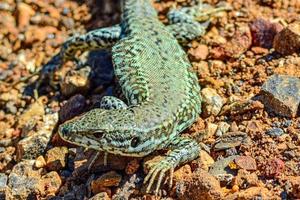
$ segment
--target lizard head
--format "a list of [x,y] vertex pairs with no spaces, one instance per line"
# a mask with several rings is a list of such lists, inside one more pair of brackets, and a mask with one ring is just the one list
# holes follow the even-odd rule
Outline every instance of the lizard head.
[[98,109],[98,108],[87,112],[80,116],[74,118],[60,125],[58,131],[59,135],[65,140],[71,143],[88,148],[126,156],[139,157],[146,155],[152,152],[154,147],[150,145],[155,145],[158,143],[148,143],[152,139],[150,134],[148,134],[143,131],[136,128],[135,121],[135,117],[133,111],[129,109],[115,110],[117,109],[112,110]]

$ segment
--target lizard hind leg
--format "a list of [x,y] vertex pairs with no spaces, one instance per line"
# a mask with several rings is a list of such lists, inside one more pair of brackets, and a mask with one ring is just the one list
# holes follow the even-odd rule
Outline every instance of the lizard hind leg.
[[171,172],[170,173],[169,186],[171,187],[172,186],[174,169],[179,165],[183,164],[192,160],[196,158],[199,154],[200,148],[197,142],[193,139],[180,136],[178,136],[169,146],[170,150],[171,149],[170,153],[161,160],[157,162],[153,162],[149,161],[147,163],[150,169],[148,174],[147,175],[144,180],[144,184],[148,182],[148,186],[147,187],[146,192],[149,193],[156,179],[158,177],[155,190],[155,195],[157,195],[163,179],[167,171]]
[[179,9],[172,9],[167,15],[170,23],[167,27],[169,30],[175,37],[179,42],[186,42],[194,39],[204,34],[210,22],[210,17],[215,14],[222,11],[230,10],[230,8],[225,6],[221,7],[213,8],[206,4],[198,3],[200,4],[192,7],[186,7]]

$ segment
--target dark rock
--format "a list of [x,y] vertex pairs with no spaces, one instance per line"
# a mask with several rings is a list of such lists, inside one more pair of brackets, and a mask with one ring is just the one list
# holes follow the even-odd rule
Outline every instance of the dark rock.
[[262,87],[261,92],[262,96],[261,97],[262,102],[263,100],[264,105],[272,111],[279,115],[287,117],[296,117],[300,101],[300,79],[291,76],[283,75],[273,75],[266,81]]
[[272,45],[275,35],[283,29],[283,28],[280,24],[276,23],[272,23],[269,21],[262,19],[257,19],[250,24],[250,28],[252,36],[253,45],[255,46],[259,46],[265,48],[272,48]]
[[83,112],[86,105],[86,101],[85,97],[79,94],[76,95],[71,97],[62,107],[59,112],[59,116],[60,122],[64,122],[82,113]]
[[284,131],[280,128],[272,128],[270,129],[269,129],[266,131],[266,135],[267,134],[271,136],[278,137],[282,135],[283,133],[284,135]]
[[277,52],[282,53],[280,54],[287,55],[292,54],[300,51],[300,25],[299,21],[298,21],[289,25],[277,34],[274,39],[273,46]]

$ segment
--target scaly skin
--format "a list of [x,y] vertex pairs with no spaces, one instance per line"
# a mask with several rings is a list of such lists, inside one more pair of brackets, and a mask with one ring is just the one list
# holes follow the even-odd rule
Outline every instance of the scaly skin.
[[[199,93],[200,89],[196,75],[191,69],[191,65],[186,55],[176,39],[184,40],[193,38],[204,33],[204,28],[187,18],[176,19],[182,14],[174,13],[170,18],[177,24],[169,27],[164,26],[158,19],[155,11],[148,0],[125,0],[121,24],[113,27],[96,30],[81,36],[73,37],[66,42],[58,56],[64,61],[72,58],[76,50],[88,50],[112,47],[112,54],[115,74],[117,78],[128,103],[128,107],[121,100],[111,97],[107,97],[101,102],[102,108],[92,110],[59,126],[59,133],[62,138],[72,143],[97,150],[119,155],[139,157],[145,156],[157,150],[167,148],[171,150],[161,162],[150,164],[150,170],[144,181],[148,183],[147,192],[149,192],[157,175],[158,179],[155,193],[157,193],[165,173],[170,169],[171,175],[171,182],[174,168],[181,164],[195,159],[199,153],[199,147],[196,141],[179,135],[182,131],[190,126],[197,118],[201,110],[201,99]],[[182,35],[183,30],[187,32],[192,25],[192,31]],[[182,29],[176,33],[176,25]]]

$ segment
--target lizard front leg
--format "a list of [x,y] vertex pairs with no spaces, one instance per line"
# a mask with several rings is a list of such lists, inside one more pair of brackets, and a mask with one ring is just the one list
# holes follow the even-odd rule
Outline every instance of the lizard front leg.
[[44,65],[40,72],[40,76],[35,88],[39,88],[40,83],[46,78],[49,78],[51,83],[53,73],[62,66],[63,63],[68,60],[73,60],[79,62],[75,57],[75,53],[79,50],[84,51],[110,48],[120,39],[121,35],[121,29],[120,25],[116,25],[112,27],[110,27],[97,29],[89,32],[85,34],[71,37],[65,42],[63,44],[61,49],[59,53],[54,56],[46,65]]
[[148,186],[146,190],[147,194],[150,191],[153,184],[156,178],[158,177],[155,192],[156,196],[157,194],[159,189],[162,181],[167,171],[170,171],[170,187],[172,186],[173,176],[173,174],[174,170],[177,166],[195,159],[197,157],[198,157],[200,151],[200,147],[196,141],[190,138],[179,136],[173,140],[169,147],[171,150],[166,157],[165,157],[160,161],[158,162],[148,163],[150,170],[144,180],[144,184],[148,182]]
[[126,102],[124,102],[118,98],[113,96],[104,96],[101,100],[100,104],[100,108],[105,109],[125,109],[129,107],[124,103]]

